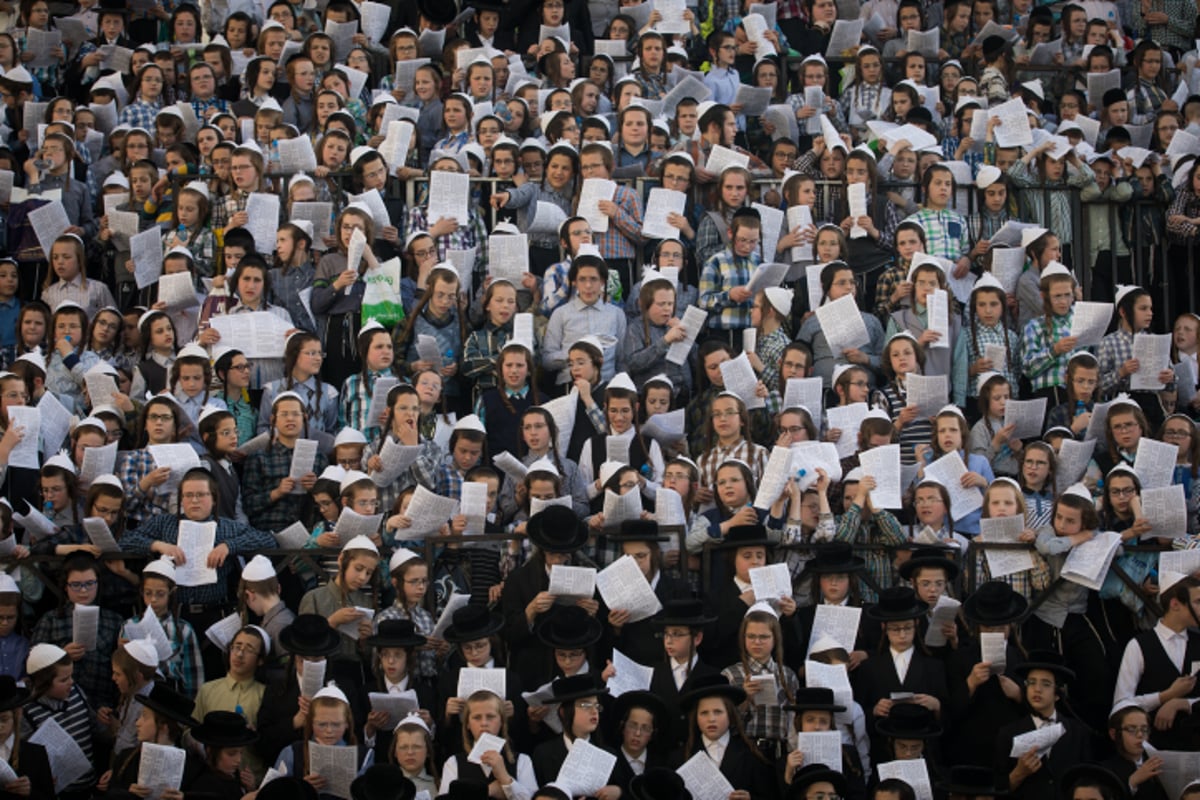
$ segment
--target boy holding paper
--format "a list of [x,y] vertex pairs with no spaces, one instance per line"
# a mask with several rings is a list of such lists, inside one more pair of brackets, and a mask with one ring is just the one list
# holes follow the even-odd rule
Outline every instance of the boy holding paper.
[[710,333],[715,333],[735,346],[741,343],[734,341],[733,333],[751,326],[751,294],[747,287],[752,270],[758,267],[761,259],[757,252],[761,236],[761,219],[758,210],[743,207],[734,212],[729,234],[729,245],[704,263],[699,281],[700,307],[709,312],[708,327]]

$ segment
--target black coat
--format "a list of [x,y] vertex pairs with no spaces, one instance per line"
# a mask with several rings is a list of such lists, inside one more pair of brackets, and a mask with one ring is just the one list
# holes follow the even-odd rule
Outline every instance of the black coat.
[[[720,765],[719,769],[735,790],[747,791],[754,800],[775,800],[780,796],[778,784],[773,766],[754,753],[744,741],[731,731],[731,735]],[[700,750],[699,744],[696,749],[689,753],[682,750],[676,754],[676,767],[680,766]]]
[[[1168,800],[1168,793],[1159,779],[1154,778],[1139,785],[1136,792],[1132,796],[1134,800]],[[1100,764],[1111,771],[1127,785],[1131,777],[1137,768],[1133,762],[1118,756],[1114,756],[1104,761]]]
[[[939,659],[914,649],[905,678],[900,680],[889,650],[875,653],[852,674],[856,700],[860,702],[867,717],[867,726],[872,742],[873,760],[877,763],[891,759],[886,750],[886,738],[879,735],[875,730],[875,718],[873,710],[880,699],[888,699],[893,692],[907,692],[931,695],[940,700],[944,715],[948,702],[948,695],[945,667]],[[933,760],[927,751],[926,760]]]
[[[999,676],[992,676],[971,695],[966,680],[976,664],[982,660],[979,642],[973,641],[952,652],[947,663],[947,676],[950,702],[943,709],[942,722],[949,735],[944,740],[948,763],[973,765],[988,768],[992,767],[992,752],[996,730],[1019,719],[1024,714],[1020,705],[1004,695]],[[1024,656],[1010,637],[1008,641],[1006,663],[1010,667],[1024,660]]]
[[696,685],[696,680],[720,675],[720,670],[707,664],[702,660],[697,660],[681,690],[676,687],[672,671],[664,659],[655,664],[650,691],[666,704],[670,724],[669,729],[663,728],[654,734],[663,746],[673,749],[680,747],[686,737],[687,726],[679,705],[680,695],[687,692]]
[[[614,632],[611,626],[605,625],[606,636],[602,641],[605,658],[611,658],[611,651],[614,647],[639,664],[650,666],[663,660],[664,652],[660,631],[650,619],[624,625],[618,633]],[[690,588],[685,581],[665,575],[660,571],[654,591],[659,601],[665,605],[670,600],[690,599],[692,595]],[[602,601],[598,618],[607,621],[609,609]]]
[[[1088,733],[1081,723],[1073,719],[1065,719],[1060,716],[1066,732],[1043,759],[1041,768],[1009,793],[1010,800],[1041,800],[1058,796],[1058,781],[1069,767],[1090,760],[1091,746]],[[1035,727],[1032,715],[1026,714],[1014,722],[1000,728],[995,738],[993,766],[998,786],[1009,787],[1009,774],[1017,764],[1017,759],[1009,757],[1015,736],[1034,731]]]
[[535,557],[511,573],[505,581],[501,596],[501,609],[505,623],[503,637],[510,654],[509,665],[524,675],[536,675],[541,673],[552,654],[549,648],[545,647],[535,635],[525,616],[525,609],[537,594],[548,589],[549,577],[543,559]]
[[[14,769],[19,777],[28,777],[31,785],[31,792],[29,797],[36,798],[42,797],[49,798],[54,796],[54,784],[49,761],[45,749],[40,745],[26,741],[20,743],[18,766]],[[0,800],[25,800],[21,796],[0,790]]]
[[[536,746],[531,758],[538,785],[543,786],[555,780],[564,761],[569,753],[563,735],[556,735],[550,739]],[[607,785],[617,785],[616,764],[610,775]],[[598,746],[597,742],[593,739],[591,743]],[[624,760],[618,756],[618,761]],[[606,746],[605,750],[611,752]]]
[[[620,787],[623,797],[629,797],[630,784],[635,775],[623,752],[618,747],[616,751],[617,759],[610,777],[610,782]],[[653,749],[648,749],[644,754],[646,769],[657,768],[669,768],[670,763],[666,754]]]

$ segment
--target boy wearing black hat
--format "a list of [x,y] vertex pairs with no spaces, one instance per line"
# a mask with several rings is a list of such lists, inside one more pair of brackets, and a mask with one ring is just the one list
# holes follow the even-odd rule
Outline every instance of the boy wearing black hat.
[[106,45],[131,49],[136,45],[125,36],[126,15],[129,13],[124,0],[100,0],[96,9],[99,29],[97,36],[81,45],[78,52],[67,69],[65,85],[70,88],[72,98],[79,102],[85,101],[91,86],[100,75],[101,67],[104,58],[100,48]]
[[704,629],[715,621],[715,617],[706,616],[701,601],[686,599],[664,603],[664,610],[653,618],[654,625],[662,629],[662,641],[666,659],[655,664],[650,690],[665,703],[676,739],[670,743],[675,746],[681,744],[684,730],[679,703],[680,696],[695,686],[699,681],[721,675],[719,670],[700,660],[697,651],[704,637]]

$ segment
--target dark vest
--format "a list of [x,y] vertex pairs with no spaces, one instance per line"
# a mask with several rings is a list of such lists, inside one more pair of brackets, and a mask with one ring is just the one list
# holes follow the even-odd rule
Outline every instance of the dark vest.
[[488,453],[493,456],[506,451],[517,457],[520,440],[520,424],[521,414],[532,405],[532,389],[526,393],[525,398],[509,397],[507,399],[513,410],[509,410],[499,388],[494,388],[484,392],[481,396],[486,424]]
[[[454,758],[457,764],[458,772],[458,780],[464,780],[485,785],[490,784],[493,778],[485,775],[480,765],[468,762],[464,754],[455,754]],[[514,779],[517,774],[517,766],[515,760],[510,760],[508,756],[501,752],[507,770]]]
[[166,388],[168,376],[167,369],[151,359],[147,359],[139,362],[138,367],[146,384],[147,389],[153,394],[157,394],[161,392]]
[[[1200,660],[1200,636],[1188,630],[1182,672],[1175,667],[1154,630],[1138,632],[1134,637],[1143,654],[1144,667],[1135,690],[1139,694],[1147,694],[1165,690],[1179,677],[1190,673],[1192,663]],[[1161,731],[1152,725],[1150,741],[1158,749],[1183,750],[1194,748],[1194,736],[1176,724],[1171,730]],[[1200,687],[1196,687],[1188,696],[1192,698],[1200,697]],[[1149,715],[1153,723],[1155,714]]]
[[240,491],[240,483],[238,475],[234,472],[226,469],[217,459],[206,453],[202,458],[208,467],[218,486],[219,496],[219,501],[216,512],[217,517],[222,518],[235,519],[237,503]]

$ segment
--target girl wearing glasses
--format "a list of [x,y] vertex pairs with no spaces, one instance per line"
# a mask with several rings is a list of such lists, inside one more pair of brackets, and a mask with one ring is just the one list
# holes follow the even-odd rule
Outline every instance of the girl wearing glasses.
[[[166,668],[166,677],[189,697],[194,697],[199,689],[204,675],[199,643],[193,627],[180,616],[175,567],[169,558],[160,558],[147,564],[141,575],[140,604],[154,614],[173,650],[170,657],[162,661]],[[145,614],[136,614],[126,621],[125,626],[140,626]]]
[[[361,308],[366,286],[362,278],[368,268],[379,266],[370,244],[374,241],[374,222],[369,213],[361,205],[343,209],[336,219],[334,225],[338,246],[324,255],[318,264],[313,283],[312,309],[315,315],[327,317],[319,342],[323,341],[330,357],[322,363],[320,371],[324,380],[336,387],[341,385],[347,377],[360,369],[356,348],[356,339],[361,323]],[[363,251],[361,264],[350,266],[347,257],[350,243],[357,229],[368,244]]]
[[1166,800],[1168,795],[1160,778],[1165,764],[1160,756],[1148,753],[1146,748],[1151,730],[1149,717],[1143,709],[1130,703],[1114,713],[1110,718],[1107,725],[1109,737],[1114,742],[1114,754],[1100,763],[1132,789],[1135,800]]
[[[428,564],[412,550],[404,547],[396,547],[389,561],[389,580],[395,592],[394,604],[376,614],[374,622],[375,631],[380,631],[383,623],[393,620],[411,620],[415,630],[423,639],[422,643],[414,647],[409,659],[410,671],[415,680],[426,682],[431,686],[436,682],[438,658],[448,652],[448,646],[443,639],[432,637],[434,618],[425,605],[425,600],[430,584]],[[432,708],[435,706],[422,704],[422,708]]]
[[174,400],[164,397],[154,397],[143,409],[140,421],[137,448],[119,455],[116,471],[123,485],[126,498],[126,511],[131,527],[135,527],[151,517],[171,516],[172,494],[162,488],[170,477],[171,467],[157,465],[147,447],[155,445],[175,444],[181,440],[180,434],[187,423],[184,413]]
[[35,554],[51,553],[65,555],[82,550],[99,558],[100,549],[91,544],[81,526],[77,477],[74,465],[65,455],[59,454],[49,458],[40,471],[41,512],[54,527],[54,532],[50,535],[40,539],[31,548]]
[[[1142,481],[1132,468],[1119,463],[1105,476],[1100,513],[1101,530],[1119,532],[1123,542],[1136,544],[1154,529],[1144,515],[1142,500]],[[1100,594],[1110,627],[1118,641],[1127,641],[1135,632],[1135,625],[1145,609],[1144,601],[1114,574],[1110,573],[1106,577]],[[1122,568],[1134,582],[1144,584],[1149,592],[1156,592],[1157,553],[1150,552],[1124,552],[1116,557],[1113,563]],[[1161,545],[1170,546],[1171,538],[1152,537],[1148,544],[1155,540]],[[1153,624],[1148,614],[1145,623]]]
[[1188,532],[1193,535],[1197,532],[1198,516],[1200,512],[1200,445],[1200,431],[1189,417],[1183,414],[1172,414],[1164,422],[1159,435],[1160,440],[1177,445],[1178,452],[1172,483],[1184,485],[1188,514]]
[[[741,620],[738,640],[739,660],[721,671],[731,684],[745,689],[747,698],[741,709],[747,733],[768,758],[779,760],[786,752],[786,742],[791,725],[791,713],[779,708],[793,702],[799,689],[799,682],[794,671],[784,664],[784,644],[788,634],[784,632],[783,623],[792,628],[795,618],[785,612],[790,608],[794,615],[795,601],[789,595],[782,598],[756,598],[756,602]],[[762,702],[757,692],[772,682],[775,688],[773,702]],[[781,619],[770,603],[778,603],[785,614]],[[793,628],[793,644],[799,644]],[[747,562],[739,558],[739,566]]]
[[1144,413],[1139,405],[1128,396],[1116,398],[1110,406],[1105,422],[1106,448],[1097,448],[1095,458],[1096,463],[1104,473],[1108,473],[1113,467],[1122,464],[1129,466],[1134,464],[1138,447],[1143,436],[1149,436],[1150,429]]
[[[302,596],[298,614],[317,614],[328,620],[330,626],[336,629],[348,623],[356,623],[360,639],[372,635],[371,614],[359,609],[374,609],[377,595],[368,596],[365,590],[377,587],[374,579],[379,563],[378,549],[371,540],[363,536],[356,536],[344,545],[339,556],[337,572],[334,579]],[[329,656],[330,676],[344,686],[361,685],[364,679],[364,664],[359,649],[359,642],[342,631],[338,649]]]
[[219,382],[216,397],[222,401],[235,422],[237,446],[241,446],[255,436],[258,412],[251,404],[251,396],[249,392],[251,367],[250,362],[240,350],[230,348],[215,359],[213,370]]

